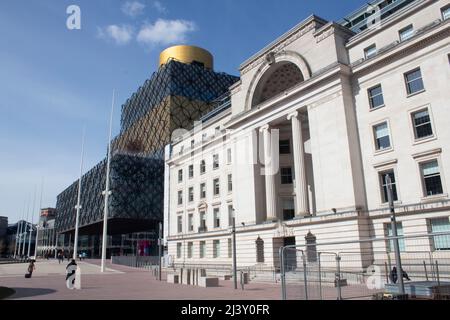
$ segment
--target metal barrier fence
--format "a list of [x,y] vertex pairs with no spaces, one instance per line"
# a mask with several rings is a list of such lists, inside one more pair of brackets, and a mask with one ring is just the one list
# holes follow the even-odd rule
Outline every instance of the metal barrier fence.
[[[286,246],[280,248],[281,268],[282,299],[320,300],[325,299],[372,299],[381,294],[389,293],[394,294],[399,293],[399,284],[398,274],[403,274],[405,291],[410,297],[437,298],[450,299],[450,231],[430,234],[380,238],[357,241],[348,241]],[[396,261],[392,243],[397,238],[400,245],[400,257],[403,272],[396,273]],[[405,250],[411,247],[415,250]]]
[[155,266],[159,266],[159,257],[157,256],[112,256],[111,259],[111,263],[114,264],[122,265],[137,268],[150,269]]

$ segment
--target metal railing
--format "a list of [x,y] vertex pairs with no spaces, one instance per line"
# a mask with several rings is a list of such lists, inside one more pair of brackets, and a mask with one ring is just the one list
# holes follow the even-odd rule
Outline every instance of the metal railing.
[[[281,270],[282,299],[320,300],[325,299],[374,299],[385,294],[395,295],[400,292],[398,286],[398,274],[402,275],[404,279],[405,292],[411,298],[450,299],[450,249],[450,231],[430,234],[379,238],[356,241],[350,241],[319,243],[312,245],[293,245],[280,248]],[[397,273],[395,254],[389,251],[389,243],[397,238],[401,244],[400,256],[402,263],[402,272]],[[435,242],[438,242],[438,247],[446,250],[437,250]],[[411,247],[415,250],[406,250]]]
[[159,266],[159,257],[157,256],[112,256],[111,259],[111,263],[130,267],[146,269],[151,269],[156,266]]

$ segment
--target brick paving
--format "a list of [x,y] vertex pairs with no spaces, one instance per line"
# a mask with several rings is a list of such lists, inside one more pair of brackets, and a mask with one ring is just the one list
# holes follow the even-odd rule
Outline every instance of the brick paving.
[[116,265],[107,264],[107,272],[103,274],[99,271],[99,260],[89,260],[79,263],[82,272],[81,281],[82,290],[68,290],[65,283],[65,267],[67,263],[59,265],[57,261],[37,261],[36,270],[31,279],[25,279],[24,274],[27,268],[27,264],[18,264],[3,266],[0,270],[0,286],[13,288],[17,293],[7,299],[46,300],[206,300],[278,300],[281,296],[281,290],[280,285],[251,283],[245,286],[245,290],[234,290],[232,281],[220,281],[219,287],[203,288],[178,284],[170,284],[156,280],[153,274],[149,271]]

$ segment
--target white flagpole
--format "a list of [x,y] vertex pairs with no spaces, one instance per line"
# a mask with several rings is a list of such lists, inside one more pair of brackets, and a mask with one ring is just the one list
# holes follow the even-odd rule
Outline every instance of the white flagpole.
[[31,213],[31,217],[32,221],[29,230],[30,234],[29,235],[28,248],[27,252],[27,256],[30,257],[31,243],[32,233],[33,229],[34,217],[34,213],[36,202],[36,193],[37,189],[35,185],[34,191],[33,202]]
[[113,118],[115,94],[115,90],[113,90],[112,103],[111,109],[109,130],[108,149],[107,163],[106,178],[106,187],[103,193],[105,198],[104,209],[103,227],[102,248],[101,268],[101,272],[105,271],[106,254],[107,242],[107,223],[109,207],[109,196],[111,193],[109,189],[110,164],[111,160],[111,146],[112,132]]
[[20,254],[21,234],[22,224],[24,214],[26,206],[24,201],[22,215],[21,220],[18,221],[16,232],[16,245],[14,257],[15,259],[17,255],[21,255]]
[[80,170],[80,174],[78,186],[78,189],[77,204],[75,208],[76,210],[76,220],[75,231],[74,244],[73,259],[75,259],[76,260],[78,248],[78,236],[79,222],[79,218],[81,207],[80,200],[81,202],[81,191],[82,185],[83,167],[84,153],[85,131],[85,127],[83,128],[82,141],[81,151]]
[[37,259],[38,249],[38,240],[40,224],[40,217],[42,206],[43,193],[44,183],[44,178],[42,178],[40,196],[40,201],[38,211],[38,217],[36,231],[35,250],[34,256],[36,260]]
[[30,206],[30,201],[31,201],[30,197],[28,198],[27,213],[24,230],[22,230],[22,233],[24,233],[24,237],[22,249],[22,256],[26,255],[25,254],[25,250],[26,240],[27,233],[26,230],[28,225],[28,221]]

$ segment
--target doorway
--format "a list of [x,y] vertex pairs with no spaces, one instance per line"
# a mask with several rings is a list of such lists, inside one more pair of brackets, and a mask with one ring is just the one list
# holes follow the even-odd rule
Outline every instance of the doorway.
[[[295,270],[297,267],[297,259],[296,248],[291,248],[289,249],[285,249],[284,260],[285,270],[288,271]],[[283,245],[286,246],[296,245],[295,237],[287,237],[283,238]]]

